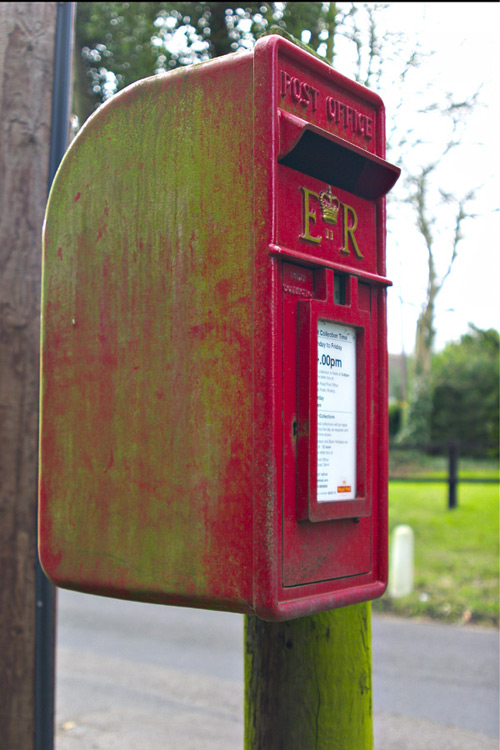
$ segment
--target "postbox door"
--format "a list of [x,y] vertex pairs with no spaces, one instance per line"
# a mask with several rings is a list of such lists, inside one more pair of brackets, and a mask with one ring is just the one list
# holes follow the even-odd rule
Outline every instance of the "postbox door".
[[[366,459],[366,443],[371,430],[371,422],[365,405],[371,402],[371,375],[369,310],[371,289],[352,276],[347,279],[346,304],[337,304],[334,299],[334,272],[330,269],[310,269],[293,264],[283,263],[283,359],[284,473],[283,536],[283,586],[288,587],[368,574],[372,566],[371,474]],[[347,377],[331,378],[332,383],[351,379],[348,389],[354,384],[354,413],[349,428],[344,415],[337,415],[340,419],[328,434],[318,434],[318,375],[324,368],[318,366],[318,322],[333,332],[351,332],[352,338],[343,352],[344,357],[351,346],[354,365]],[[349,450],[355,449],[351,468],[355,475],[346,499],[323,500],[318,480],[318,442],[337,449],[344,438]]]

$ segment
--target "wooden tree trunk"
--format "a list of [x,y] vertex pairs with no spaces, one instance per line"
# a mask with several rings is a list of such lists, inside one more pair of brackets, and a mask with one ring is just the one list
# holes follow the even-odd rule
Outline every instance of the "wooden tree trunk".
[[34,689],[36,528],[40,278],[42,222],[47,195],[53,66],[57,2],[0,3],[0,394],[0,746],[9,750],[30,750],[34,745]]
[[268,623],[253,617],[245,617],[245,750],[372,750],[371,636],[369,604],[361,604],[283,623]]

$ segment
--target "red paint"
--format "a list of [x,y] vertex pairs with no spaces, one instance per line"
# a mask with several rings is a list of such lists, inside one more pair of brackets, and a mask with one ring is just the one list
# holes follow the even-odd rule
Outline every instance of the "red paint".
[[[385,160],[384,108],[381,99],[279,36],[259,39],[254,50],[145,80],[118,94],[96,113],[73,143],[58,175],[47,219],[43,329],[40,534],[43,564],[56,583],[82,590],[133,599],[254,613],[269,619],[286,619],[381,596],[387,581],[387,380],[385,242],[385,194],[398,174]],[[334,483],[340,498],[325,502],[318,487],[318,320],[349,327],[356,332],[356,477]],[[92,190],[74,193],[84,182],[71,171],[103,151],[111,168],[94,172]],[[69,205],[80,200],[78,227],[67,220]],[[123,142],[109,141],[108,128],[124,135]],[[131,139],[126,134],[140,130],[144,137]],[[96,227],[95,206],[104,206]],[[203,116],[193,110],[203,101]]]
[[[56,578],[58,568],[62,560],[63,552],[52,543],[52,529],[51,518],[49,514],[44,512],[47,502],[47,492],[43,475],[41,473],[39,481],[39,554],[41,563],[49,576]],[[50,445],[46,447],[50,451],[51,447]]]
[[113,452],[111,449],[110,457],[107,465],[104,471],[104,473],[106,473],[113,467],[114,463],[114,457]]

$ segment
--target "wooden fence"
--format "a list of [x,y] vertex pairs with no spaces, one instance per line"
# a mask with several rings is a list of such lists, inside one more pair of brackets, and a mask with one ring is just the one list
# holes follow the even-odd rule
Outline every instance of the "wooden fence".
[[[457,483],[472,483],[499,484],[499,478],[479,477],[459,477],[459,471],[460,451],[472,447],[458,441],[451,441],[443,444],[390,444],[389,451],[417,450],[426,453],[447,455],[447,477],[433,477],[420,475],[414,476],[405,476],[389,475],[389,481],[435,483],[444,482],[448,483],[448,509],[452,510],[457,507]],[[479,446],[474,443],[474,449],[481,447],[485,451],[498,447],[491,444],[483,444]]]

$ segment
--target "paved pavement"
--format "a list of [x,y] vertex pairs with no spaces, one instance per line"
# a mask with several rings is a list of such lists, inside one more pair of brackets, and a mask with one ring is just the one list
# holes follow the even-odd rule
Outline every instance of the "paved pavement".
[[373,688],[375,710],[429,721],[498,737],[498,631],[419,622],[374,616],[372,620]]
[[[59,606],[56,750],[211,750],[236,750],[243,747],[242,642],[242,619],[237,615],[136,604],[60,591]],[[498,641],[495,631],[425,624],[373,617],[374,707],[375,750],[498,750]]]

